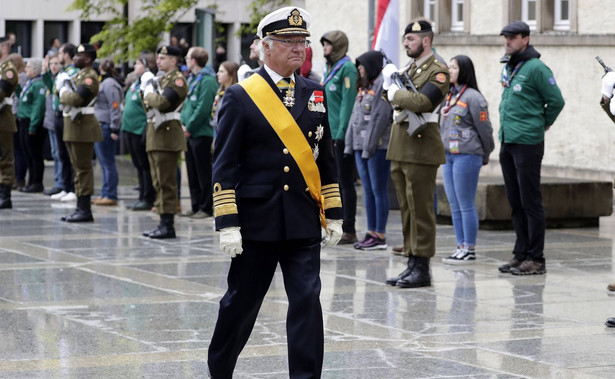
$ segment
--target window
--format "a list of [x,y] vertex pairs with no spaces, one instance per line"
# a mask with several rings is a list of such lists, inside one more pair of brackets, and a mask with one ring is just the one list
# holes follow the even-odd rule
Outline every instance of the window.
[[570,0],[554,0],[554,21],[553,30],[570,30]]
[[43,56],[46,55],[51,46],[52,41],[54,38],[58,38],[61,44],[68,41],[68,22],[48,21],[44,21],[43,52]]
[[451,31],[455,31],[457,32],[464,31],[464,0],[451,0]]
[[436,13],[435,6],[436,0],[424,0],[423,14],[426,19],[431,20],[435,20]]
[[522,0],[521,19],[528,24],[531,30],[536,30],[537,22],[537,0]]

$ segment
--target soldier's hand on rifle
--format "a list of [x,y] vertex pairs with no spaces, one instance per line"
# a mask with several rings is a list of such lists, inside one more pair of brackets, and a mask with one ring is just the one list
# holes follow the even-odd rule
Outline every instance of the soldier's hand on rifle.
[[56,88],[59,92],[63,87],[67,86],[68,82],[71,80],[69,75],[65,72],[62,72],[57,75],[55,85]]
[[602,87],[601,94],[607,98],[611,98],[613,95],[613,89],[615,85],[615,71],[610,71],[612,72],[608,72],[603,76],[602,81]]
[[144,87],[150,80],[151,80],[155,77],[153,73],[149,71],[147,71],[143,73],[141,77],[141,82]]
[[393,64],[389,63],[384,67],[382,71],[383,77],[383,89],[385,90],[389,90],[389,88],[393,82],[392,75],[398,72],[398,68]]
[[387,95],[388,100],[389,100],[392,104],[395,93],[400,89],[394,82],[393,84],[391,84],[388,90]]

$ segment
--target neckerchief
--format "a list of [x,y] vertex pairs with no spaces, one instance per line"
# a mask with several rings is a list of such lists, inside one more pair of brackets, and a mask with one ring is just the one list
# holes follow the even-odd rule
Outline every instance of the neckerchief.
[[326,78],[322,81],[321,85],[326,85],[328,81],[330,81],[345,62],[351,61],[350,57],[349,56],[345,56],[345,57],[339,60],[335,65]]
[[447,116],[451,108],[455,105],[467,88],[467,85],[464,85],[462,88],[452,101],[451,103],[451,99],[453,94],[453,90],[449,91],[444,108],[442,110],[442,115]]
[[23,90],[22,91],[22,95],[25,94],[32,84],[33,84],[37,81],[41,80],[41,76],[39,75],[35,77],[28,80],[24,86]]
[[525,62],[526,61],[520,61],[515,67],[512,72],[512,73],[509,80],[508,77],[507,70],[507,66],[505,65],[502,71],[502,85],[505,87],[509,87],[512,80],[522,66]]

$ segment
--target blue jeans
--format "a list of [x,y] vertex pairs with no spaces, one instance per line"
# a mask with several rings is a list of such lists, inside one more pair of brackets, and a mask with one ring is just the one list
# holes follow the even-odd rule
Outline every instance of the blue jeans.
[[480,170],[482,166],[482,156],[478,155],[464,154],[451,154],[446,152],[446,163],[443,167],[443,174],[445,190],[451,210],[452,219],[458,246],[475,246],[477,235],[479,222],[475,202],[475,198]]
[[103,137],[103,141],[95,143],[95,152],[101,166],[102,174],[102,178],[101,197],[113,200],[118,200],[117,192],[118,180],[118,173],[115,160],[116,142],[111,137],[111,130],[108,123],[101,123]]
[[355,150],[355,159],[356,165],[361,181],[364,192],[364,197],[367,219],[367,229],[379,233],[385,233],[389,210],[388,186],[390,170],[390,161],[386,160],[386,154],[387,150],[376,150],[373,156],[368,159],[361,158],[362,151]]
[[49,129],[48,131],[50,147],[52,156],[54,160],[54,182],[53,187],[63,189],[62,171],[63,167],[62,162],[60,158],[60,154],[59,147],[57,142],[56,131]]

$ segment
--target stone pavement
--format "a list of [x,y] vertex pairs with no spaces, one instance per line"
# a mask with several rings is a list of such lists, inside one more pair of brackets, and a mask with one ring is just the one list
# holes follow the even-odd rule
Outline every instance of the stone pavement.
[[[614,258],[615,216],[600,219],[600,228],[547,230],[547,275],[519,277],[499,273],[496,266],[509,258],[515,235],[510,231],[479,231],[477,263],[461,267],[441,264],[441,259],[450,253],[455,242],[452,226],[438,225],[436,258],[432,260],[433,287],[418,289],[400,289],[383,285],[384,280],[404,269],[405,259],[391,255],[390,251],[362,252],[347,246],[325,250],[322,254],[322,300],[325,330],[324,378],[425,378],[444,377],[501,378],[519,377],[556,378],[615,377],[615,329],[604,327],[605,318],[615,315],[615,296],[610,297],[605,286],[614,280]],[[58,220],[75,206],[53,202],[44,195],[13,193],[14,209],[0,211],[0,378],[201,378],[206,376],[206,356],[230,259],[219,251],[212,220],[176,219],[177,240],[154,241],[140,236],[142,231],[154,228],[158,217],[149,212],[130,212],[123,207],[137,196],[129,186],[122,186],[119,207],[93,207],[95,223],[67,224]],[[287,304],[281,276],[278,270],[251,337],[238,362],[235,378],[288,378],[287,370],[284,321]],[[388,232],[390,246],[401,242],[400,212],[391,211]],[[358,209],[358,229],[366,226],[362,208]]]

